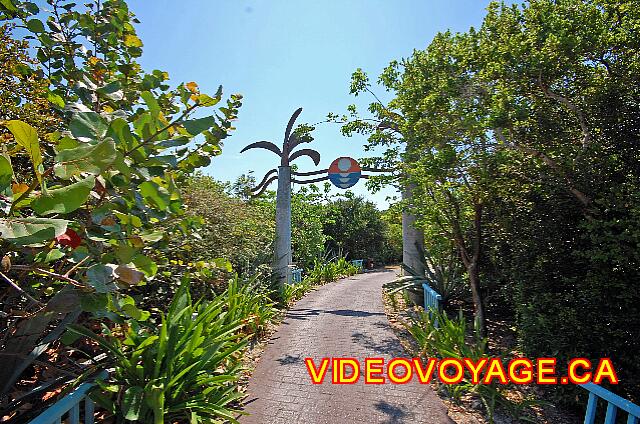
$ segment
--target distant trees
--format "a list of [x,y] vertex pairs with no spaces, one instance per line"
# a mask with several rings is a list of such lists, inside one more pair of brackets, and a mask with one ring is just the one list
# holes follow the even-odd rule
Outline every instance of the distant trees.
[[384,262],[388,259],[386,250],[387,246],[386,242],[389,237],[387,223],[382,219],[382,214],[371,201],[367,201],[362,197],[354,196],[349,192],[345,197],[339,197],[328,204],[327,222],[324,227],[324,232],[327,236],[326,248],[335,252],[341,252],[350,259],[364,259],[371,258],[377,262]]

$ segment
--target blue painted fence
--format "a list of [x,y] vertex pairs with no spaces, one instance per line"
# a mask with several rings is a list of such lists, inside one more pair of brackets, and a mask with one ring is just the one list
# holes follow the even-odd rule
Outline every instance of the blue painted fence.
[[[61,424],[65,418],[64,422],[70,424],[94,424],[94,403],[87,395],[88,391],[94,386],[94,383],[82,383],[77,388],[50,407],[33,420],[28,424]],[[84,411],[84,418],[81,422],[80,418],[81,403],[83,403]],[[98,377],[105,378],[108,375],[104,372]]]
[[354,266],[358,267],[360,272],[363,272],[364,268],[363,262],[365,261],[361,259],[357,260],[352,260],[351,262]]
[[628,415],[626,424],[638,424],[640,421],[640,407],[600,386],[593,383],[587,383],[580,386],[589,391],[589,396],[585,415],[584,424],[595,424],[595,422],[598,399],[604,400],[607,406],[604,424],[615,424],[618,410],[624,410]]
[[[424,307],[425,311],[428,311],[431,317],[431,310],[440,311],[441,309],[442,296],[434,290],[425,282],[422,284],[424,296]],[[438,327],[437,319],[433,326]]]
[[289,283],[292,284],[296,284],[301,282],[302,280],[302,272],[303,270],[299,268],[291,268],[290,270],[290,274]]

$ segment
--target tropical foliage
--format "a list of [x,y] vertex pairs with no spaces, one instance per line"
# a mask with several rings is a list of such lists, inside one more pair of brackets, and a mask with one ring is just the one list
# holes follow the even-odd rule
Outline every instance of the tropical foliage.
[[[640,13],[632,0],[533,0],[521,5],[491,4],[481,26],[462,33],[440,32],[425,50],[417,50],[408,58],[392,62],[377,81],[396,96],[387,104],[376,101],[369,106],[372,116],[363,120],[351,106],[350,119],[343,128],[347,135],[357,132],[369,135],[368,147],[383,146],[385,154],[369,162],[397,169],[397,183],[413,192],[412,200],[402,205],[419,216],[418,225],[424,230],[427,249],[437,265],[447,265],[452,252],[464,272],[482,334],[486,334],[486,314],[502,313],[514,318],[521,350],[529,356],[613,357],[622,383],[614,390],[637,399],[640,370],[634,360],[640,333],[637,283],[640,240],[638,231],[640,172],[638,137],[640,110],[638,106],[638,38],[633,35],[640,24]],[[357,95],[375,90],[362,69],[353,74],[351,91]],[[575,398],[563,388],[565,401]]]
[[222,142],[232,130],[242,96],[233,95],[223,101],[222,87],[211,95],[203,94],[194,82],[171,87],[166,72],[144,72],[136,62],[143,44],[134,31],[135,18],[124,1],[93,2],[84,6],[52,0],[41,10],[35,3],[2,1],[0,15],[7,24],[2,31],[3,40],[11,36],[12,27],[20,27],[37,56],[37,62],[27,58],[24,43],[3,42],[2,50],[18,54],[3,65],[3,81],[16,82],[23,88],[15,93],[27,103],[19,109],[6,109],[2,127],[7,130],[0,158],[0,222],[3,280],[14,292],[2,308],[22,310],[24,315],[6,314],[3,322],[1,390],[4,400],[21,374],[82,312],[119,323],[129,319],[145,321],[151,314],[135,305],[155,279],[174,279],[177,287],[180,273],[171,273],[167,247],[172,236],[188,234],[198,221],[185,214],[178,185],[197,168],[206,165],[221,152]]

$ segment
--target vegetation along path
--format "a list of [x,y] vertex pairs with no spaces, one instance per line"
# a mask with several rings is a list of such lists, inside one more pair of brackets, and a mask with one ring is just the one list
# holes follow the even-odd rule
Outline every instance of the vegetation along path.
[[454,423],[447,415],[445,407],[429,386],[421,385],[416,381],[402,385],[386,384],[380,385],[364,384],[363,377],[354,385],[331,385],[331,366],[322,385],[312,384],[303,359],[311,356],[318,367],[322,357],[353,357],[363,362],[365,357],[380,357],[385,359],[385,365],[391,358],[405,355],[385,316],[381,294],[383,284],[396,278],[394,270],[362,274],[325,285],[308,295],[294,306],[270,341],[249,382],[246,412],[251,414],[240,419],[241,423],[343,423],[347,422],[388,423]]

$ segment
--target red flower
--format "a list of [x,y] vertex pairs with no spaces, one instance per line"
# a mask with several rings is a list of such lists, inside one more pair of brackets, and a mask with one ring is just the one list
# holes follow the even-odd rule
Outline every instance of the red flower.
[[60,236],[56,237],[56,241],[63,246],[68,246],[74,249],[78,247],[82,242],[81,238],[73,229],[67,228],[66,232]]

